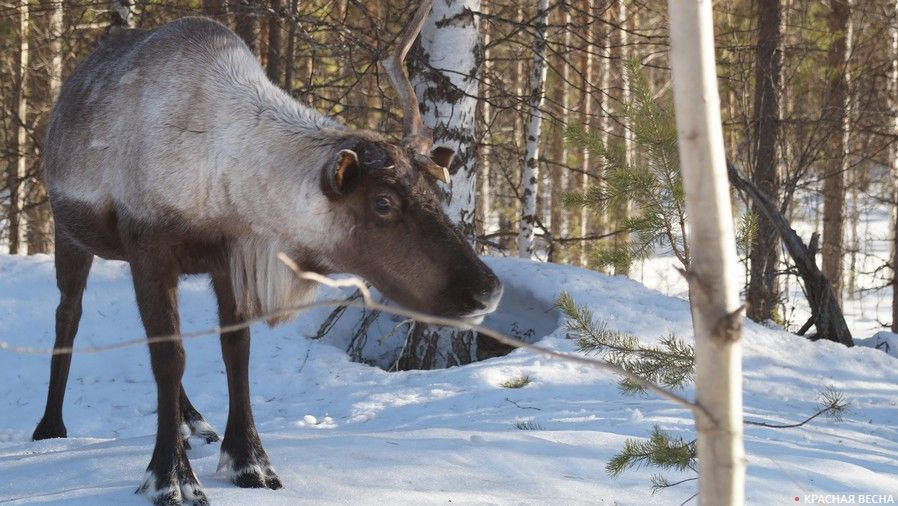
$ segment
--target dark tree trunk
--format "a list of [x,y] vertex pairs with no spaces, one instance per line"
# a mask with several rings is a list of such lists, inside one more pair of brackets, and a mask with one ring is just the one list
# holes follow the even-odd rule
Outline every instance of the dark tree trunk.
[[272,82],[279,85],[281,83],[282,53],[282,28],[281,20],[283,16],[284,0],[271,0],[270,8],[272,12],[269,17],[268,24],[268,37],[267,58],[266,73]]
[[258,39],[257,41],[258,24],[256,8],[257,6],[257,0],[231,0],[231,10],[234,15],[234,31],[245,42],[252,52],[258,56],[259,52]]
[[836,299],[841,304],[843,270],[842,263],[844,251],[845,185],[845,176],[848,161],[849,111],[849,90],[848,61],[851,37],[850,10],[850,0],[830,0],[831,12],[829,18],[829,26],[833,39],[828,56],[828,66],[831,73],[830,94],[824,113],[824,118],[832,133],[831,138],[827,145],[826,167],[824,177],[823,243],[822,248],[823,260],[822,271],[832,283]]
[[743,179],[735,168],[728,163],[728,173],[731,184],[740,191],[745,192],[762,213],[776,228],[803,281],[811,311],[813,315],[798,334],[803,335],[813,324],[817,330],[816,339],[824,339],[841,343],[847,346],[853,346],[853,340],[834,292],[832,284],[816,265],[817,244],[819,236],[815,233],[809,246],[804,243],[772,201],[767,196],[751,183]]
[[[892,290],[892,320],[891,329],[892,333],[898,333],[898,141],[893,140],[889,150],[889,158],[890,162],[892,207],[891,212],[891,226],[892,242],[891,246]],[[898,0],[893,0],[891,4],[892,17],[889,23],[889,33],[891,45],[888,96],[888,103],[891,115],[891,134],[898,136]]]
[[227,5],[225,0],[203,0],[203,13],[207,16],[218,20],[224,23],[227,23]]
[[[778,144],[780,135],[780,100],[782,77],[782,0],[758,0],[759,24],[756,52],[756,84],[754,102],[754,160],[753,183],[774,202],[779,202]],[[752,211],[758,218],[757,232],[753,238],[750,253],[750,277],[747,296],[748,317],[756,321],[771,320],[778,298],[778,286],[775,275],[778,249],[777,231],[774,225],[764,215],[758,204],[753,202]]]
[[285,68],[284,69],[284,88],[292,94],[295,63],[296,25],[297,22],[296,17],[298,12],[299,0],[289,0],[289,11],[287,19],[288,27]]

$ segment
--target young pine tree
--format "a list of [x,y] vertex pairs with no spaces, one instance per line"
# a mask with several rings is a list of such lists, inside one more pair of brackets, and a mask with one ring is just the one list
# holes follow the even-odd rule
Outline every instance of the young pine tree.
[[624,107],[623,113],[629,120],[637,151],[643,155],[628,163],[623,140],[603,144],[600,133],[577,126],[570,127],[566,133],[567,141],[574,145],[586,149],[603,166],[604,180],[589,187],[585,191],[565,194],[564,205],[585,207],[599,213],[609,213],[622,208],[628,200],[632,205],[632,212],[618,223],[618,231],[627,233],[628,241],[598,246],[592,253],[591,263],[596,268],[614,267],[616,271],[625,270],[634,261],[648,257],[659,247],[667,246],[685,268],[689,268],[689,250],[684,240],[685,230],[684,198],[679,164],[676,129],[671,98],[669,93],[657,98],[637,61],[629,61],[626,65],[630,86],[630,100]]

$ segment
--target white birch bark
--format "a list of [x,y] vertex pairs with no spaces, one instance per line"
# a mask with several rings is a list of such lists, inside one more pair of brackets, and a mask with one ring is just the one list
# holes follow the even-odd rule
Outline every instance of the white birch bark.
[[[480,212],[481,233],[485,234],[494,230],[497,225],[493,221],[491,187],[491,138],[488,126],[491,120],[491,106],[488,99],[481,102],[481,115],[484,128],[480,152],[480,164],[478,169],[479,185],[479,200],[476,204]],[[481,82],[481,97],[486,97],[491,86],[490,78],[491,72],[490,52],[488,48],[490,41],[490,32],[487,28],[483,34],[484,53],[483,76]],[[483,5],[482,12],[487,13],[487,6]]]
[[[892,178],[892,211],[891,216],[892,250],[891,266],[893,275],[892,284],[892,320],[891,331],[898,334],[898,142],[893,142],[890,147],[889,156]],[[891,64],[889,84],[889,96],[892,119],[892,133],[898,136],[898,0],[891,5],[893,10],[889,28],[891,43]]]
[[696,415],[699,474],[699,505],[740,505],[744,503],[745,457],[743,443],[741,357],[741,321],[734,230],[726,168],[715,62],[711,0],[668,0],[670,15],[671,60],[675,109],[689,233],[687,238],[692,255],[690,278],[690,296],[695,334],[696,369],[696,402],[708,412],[709,417]]
[[417,69],[412,79],[416,94],[422,106],[423,122],[434,129],[434,146],[446,146],[455,150],[455,156],[449,170],[451,177],[451,191],[444,208],[451,220],[470,238],[474,236],[476,179],[476,98],[478,94],[481,44],[478,18],[472,13],[480,10],[480,0],[436,0],[420,35],[420,47],[423,54],[423,68]]
[[[592,112],[592,93],[591,86],[593,70],[593,44],[587,43],[587,50],[583,56],[582,84],[583,94],[583,102],[581,106],[581,124],[584,129],[589,129]],[[591,183],[590,172],[591,159],[588,149],[584,146],[581,155],[581,190],[586,191]],[[595,15],[594,0],[585,0],[585,7],[588,23],[585,37],[588,42],[594,39],[594,25],[600,24],[589,19],[589,16]],[[583,206],[580,213],[580,237],[586,237],[589,233],[590,210]],[[603,65],[599,97],[602,104],[606,103],[608,84],[608,70],[610,66]],[[603,141],[607,144],[607,137],[609,130],[607,106],[602,116],[602,131]],[[588,264],[588,251],[587,242],[580,244],[580,254],[579,263],[582,267]],[[602,47],[607,49],[609,45],[607,29],[602,31]],[[611,56],[606,51],[603,56]],[[611,60],[607,57],[605,63]],[[601,224],[601,217],[598,222]]]
[[[568,127],[570,119],[570,94],[571,72],[570,52],[562,60],[561,107],[562,121],[564,129]],[[570,156],[570,150],[567,142],[562,141],[561,162],[559,182],[559,188],[556,194],[560,195],[569,190],[570,186],[570,172],[567,168]],[[569,235],[570,221],[568,212],[561,208],[561,202],[553,202],[552,205],[560,209],[559,217],[561,222],[555,225],[560,233],[561,238]],[[572,40],[572,18],[570,10],[566,10],[564,14],[564,27],[563,43],[565,52],[570,51]]]
[[[31,206],[26,213],[26,218],[28,225],[26,236],[28,254],[43,253],[54,253],[54,243],[53,222],[46,190],[41,179],[34,178],[30,180],[28,191]],[[51,0],[40,4],[41,9],[49,10],[44,27],[47,39],[46,49],[47,95],[46,99],[50,105],[54,103],[60,89],[62,81],[62,45],[64,9],[64,2]],[[43,129],[39,127],[36,135],[43,137]],[[36,30],[42,29],[37,25]],[[40,126],[46,125],[41,121]],[[39,60],[41,55],[36,55]]]
[[529,113],[529,123],[527,133],[525,161],[521,178],[522,190],[521,217],[518,241],[518,256],[522,258],[532,258],[534,251],[535,243],[536,193],[538,189],[539,173],[538,161],[542,118],[541,108],[543,104],[547,71],[546,62],[547,45],[546,36],[548,9],[548,0],[539,0],[536,33],[536,40],[534,44],[534,57],[531,74],[528,103]]
[[11,166],[8,180],[10,191],[10,201],[8,214],[9,222],[9,236],[8,241],[10,254],[24,254],[27,248],[26,233],[26,219],[23,211],[26,197],[27,147],[27,75],[29,64],[29,46],[28,42],[29,24],[29,8],[27,0],[18,0],[19,24],[19,51],[16,69],[16,92],[17,110],[16,163]]
[[62,49],[64,2],[51,2],[52,8],[50,13],[48,22],[49,50],[51,54],[48,71],[49,73],[49,92],[51,100],[55,102],[55,100],[61,86],[62,78]]
[[[433,129],[434,146],[446,146],[456,151],[450,168],[450,191],[444,203],[444,211],[469,240],[475,237],[476,195],[476,105],[480,82],[480,70],[482,49],[479,30],[479,18],[473,14],[480,10],[480,0],[436,0],[423,26],[419,38],[419,51],[411,57],[411,80],[421,108],[423,123]],[[397,363],[400,368],[428,369],[466,364],[477,360],[477,333],[417,323],[410,333],[406,348]]]

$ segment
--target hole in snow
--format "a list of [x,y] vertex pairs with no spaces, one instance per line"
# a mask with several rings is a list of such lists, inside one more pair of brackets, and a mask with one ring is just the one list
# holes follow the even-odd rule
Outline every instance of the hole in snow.
[[[485,336],[450,328],[409,323],[402,317],[348,308],[331,324],[321,340],[346,351],[353,360],[391,371],[418,369],[436,369],[463,365],[508,354],[512,349]],[[535,294],[526,287],[503,279],[504,295],[498,309],[486,317],[482,325],[532,344],[554,331],[560,326],[560,316],[551,299]],[[374,292],[375,301],[380,296]]]

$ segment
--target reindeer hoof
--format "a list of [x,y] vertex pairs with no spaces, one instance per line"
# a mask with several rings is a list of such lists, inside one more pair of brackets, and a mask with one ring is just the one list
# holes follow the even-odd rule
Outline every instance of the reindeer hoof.
[[219,435],[215,432],[212,426],[202,419],[191,421],[187,422],[191,430],[191,434],[204,440],[208,444],[219,441],[220,439]]
[[274,490],[282,488],[282,484],[273,467],[268,461],[267,456],[263,455],[259,457],[252,458],[251,461],[243,465],[238,465],[233,458],[229,456],[227,452],[222,452],[218,468],[218,472],[225,473],[234,484],[242,488],[266,488]]
[[266,488],[276,490],[282,488],[282,484],[273,469],[269,466],[263,470],[262,468],[246,469],[232,477],[232,482],[239,487],[244,488]]
[[180,431],[186,447],[189,449],[188,437],[195,436],[201,439],[207,444],[219,441],[220,439],[218,435],[214,430],[211,425],[206,422],[202,419],[196,420],[187,420],[182,423]]
[[[135,493],[146,496],[155,506],[181,506],[185,504],[195,506],[209,506],[209,501],[198,482],[190,469],[185,472],[177,471],[178,476],[173,476],[169,479],[160,480],[153,471],[147,471],[144,482],[138,488]],[[189,474],[189,476],[180,476],[182,474]]]
[[66,428],[61,420],[53,422],[49,422],[45,419],[42,419],[36,428],[31,439],[35,441],[54,438],[67,438],[67,432]]

